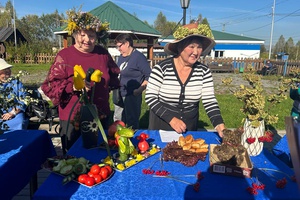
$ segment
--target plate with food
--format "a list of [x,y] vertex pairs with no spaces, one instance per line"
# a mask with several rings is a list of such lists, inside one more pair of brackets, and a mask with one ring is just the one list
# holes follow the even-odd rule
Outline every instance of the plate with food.
[[206,158],[207,154],[209,150],[208,149],[209,145],[207,144],[206,143],[204,139],[199,138],[195,139],[192,135],[188,135],[186,136],[180,136],[178,140],[179,141],[173,141],[167,144],[165,148],[162,149],[162,157],[164,161],[174,161],[179,162],[188,167],[196,165],[199,160],[204,161]]
[[68,155],[64,156],[57,156],[49,158],[43,163],[42,168],[43,168],[64,177],[62,183],[62,184],[66,184],[70,182],[70,181],[74,181],[87,187],[92,187],[102,183],[106,181],[112,177],[114,173],[114,168],[109,165],[103,163],[97,164],[92,163],[88,160],[83,157],[77,158],[73,156]]

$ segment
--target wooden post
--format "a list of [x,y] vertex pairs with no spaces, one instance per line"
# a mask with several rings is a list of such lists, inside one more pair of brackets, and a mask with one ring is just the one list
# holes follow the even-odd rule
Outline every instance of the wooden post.
[[67,38],[68,34],[66,33],[64,34],[63,35],[63,47],[66,48],[68,47],[68,43]]
[[147,41],[147,59],[153,60],[153,55],[154,43],[154,39],[152,38],[148,38]]

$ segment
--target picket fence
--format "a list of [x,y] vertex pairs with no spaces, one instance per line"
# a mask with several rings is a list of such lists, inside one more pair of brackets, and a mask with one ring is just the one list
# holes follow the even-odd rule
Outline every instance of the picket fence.
[[[263,68],[264,64],[266,61],[266,59],[262,59],[260,58],[256,59],[246,58],[215,58],[207,57],[200,59],[202,60],[200,61],[209,66],[212,65],[216,65],[221,67],[231,65],[234,70],[238,72],[242,67],[245,71],[248,65],[252,65],[253,66],[255,70],[259,71]],[[15,63],[38,64],[52,63],[54,61],[56,54],[44,53],[38,53],[33,56],[29,54],[25,56],[25,61],[23,58],[23,61],[17,56],[14,61]],[[278,71],[278,75],[289,75],[292,69],[300,67],[300,61],[288,60],[288,61],[271,59],[271,62],[277,67]],[[158,63],[162,60],[166,58],[165,56],[158,56],[156,57],[155,57],[151,60],[149,60],[151,67]]]

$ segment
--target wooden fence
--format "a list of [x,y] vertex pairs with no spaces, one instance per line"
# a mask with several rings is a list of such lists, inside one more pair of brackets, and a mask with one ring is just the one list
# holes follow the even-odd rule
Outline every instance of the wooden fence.
[[18,54],[16,57],[13,62],[16,63],[34,64],[39,64],[52,63],[54,61],[56,54],[44,53],[38,53],[33,55],[31,54],[27,54],[23,57],[21,58]]
[[[260,58],[256,59],[244,58],[208,58],[201,59],[201,62],[209,66],[216,66],[221,68],[217,71],[215,67],[214,68],[213,72],[221,72],[225,70],[221,69],[230,66],[237,72],[242,71],[246,71],[247,66],[250,65],[257,71],[261,71],[266,61],[266,59],[262,59]],[[289,60],[287,61],[271,59],[272,60],[270,60],[273,65],[277,67],[277,75],[283,75],[285,76],[291,74],[290,72],[292,69],[300,67],[300,61]],[[152,61],[153,65],[166,58],[160,57],[155,57]],[[231,72],[231,69],[227,69],[226,71]]]
[[[253,66],[255,70],[260,71],[263,67],[266,60],[267,59],[263,59],[237,58],[212,58],[208,57],[200,60],[200,61],[209,66],[217,66],[221,68],[227,66],[227,67],[231,65],[235,72],[236,71],[240,71],[242,68],[244,72],[249,64]],[[17,56],[14,61],[15,63],[38,64],[51,63],[55,60],[56,53],[54,54],[39,53],[34,55],[29,54],[25,56],[26,57],[22,59]],[[278,70],[277,71],[278,75],[289,75],[291,70],[292,69],[300,67],[300,61],[294,61],[290,60],[286,61],[280,60],[271,60],[272,64],[276,66]],[[155,57],[151,60],[149,60],[149,62],[152,68],[155,64],[156,64],[165,59],[167,57],[161,56],[157,57]],[[213,71],[217,71],[219,70],[215,70]]]

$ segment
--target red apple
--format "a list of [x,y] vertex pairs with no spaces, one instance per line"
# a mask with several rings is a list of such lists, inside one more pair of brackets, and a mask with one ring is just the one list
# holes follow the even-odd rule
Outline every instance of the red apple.
[[108,131],[108,136],[112,138],[114,138],[114,136],[118,129],[117,125],[122,125],[120,126],[124,127],[126,126],[124,122],[120,120],[117,120],[109,126]]

